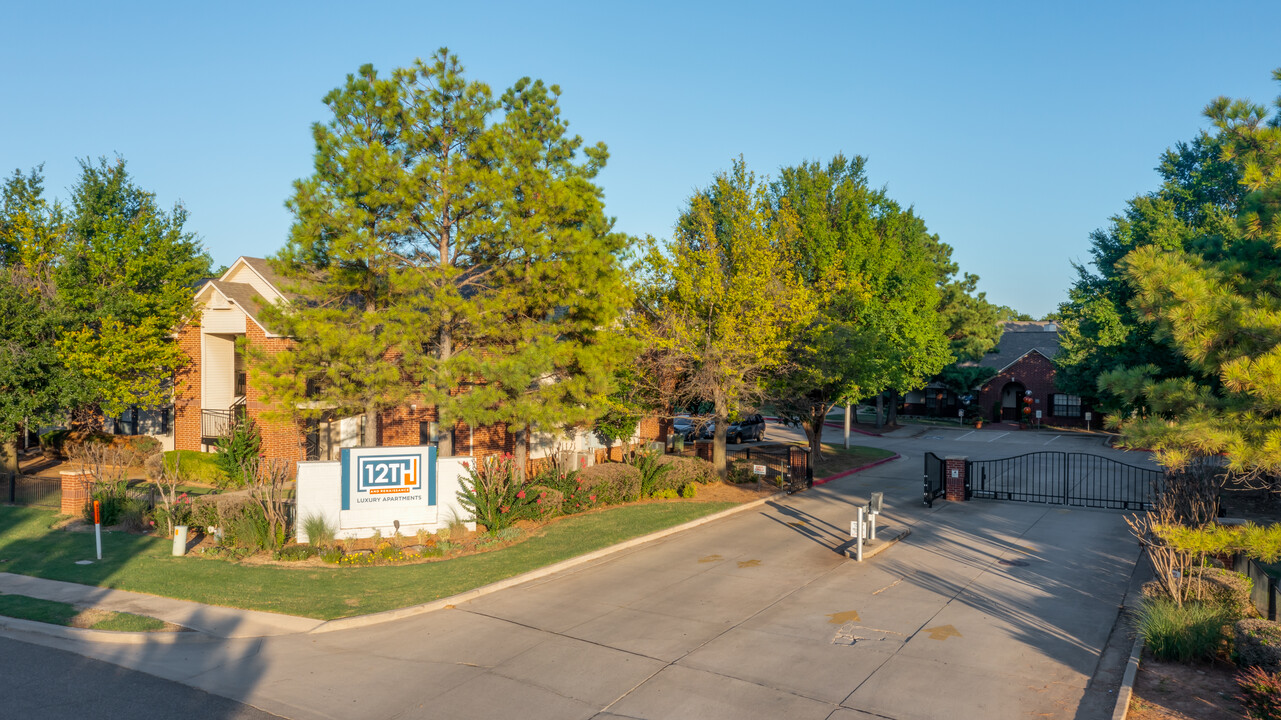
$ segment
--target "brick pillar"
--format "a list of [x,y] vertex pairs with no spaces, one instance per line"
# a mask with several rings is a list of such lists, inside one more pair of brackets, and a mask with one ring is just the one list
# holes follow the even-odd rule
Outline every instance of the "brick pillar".
[[84,506],[90,499],[94,477],[91,472],[71,471],[60,471],[61,481],[61,498],[60,513],[67,515],[81,515]]
[[947,456],[944,461],[945,483],[945,498],[950,501],[963,501],[967,499],[965,490],[966,484],[966,464],[967,458],[963,456]]

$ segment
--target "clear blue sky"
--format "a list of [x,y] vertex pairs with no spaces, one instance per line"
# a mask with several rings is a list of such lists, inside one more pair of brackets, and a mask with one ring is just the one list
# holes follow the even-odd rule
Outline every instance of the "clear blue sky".
[[190,223],[219,263],[278,250],[292,220],[284,205],[293,180],[311,173],[310,123],[327,118],[320,98],[365,61],[387,71],[448,45],[473,76],[500,91],[526,74],[562,86],[563,114],[587,142],[606,141],[612,156],[601,180],[620,231],[666,237],[684,200],[740,154],[757,173],[841,152],[868,156],[870,179],[919,214],[950,245],[963,269],[979,274],[990,299],[1039,316],[1057,307],[1073,277],[1070,261],[1088,261],[1088,236],[1135,195],[1155,188],[1159,153],[1205,126],[1200,109],[1220,94],[1269,103],[1279,92],[1269,73],[1281,64],[1281,2],[1242,2],[1223,7],[1189,2],[1105,3],[794,3],[430,2],[9,3],[0,19],[0,171],[44,164],[51,194],[65,198],[77,175],[77,158],[121,155],[139,183],[168,205],[181,200],[190,212]]

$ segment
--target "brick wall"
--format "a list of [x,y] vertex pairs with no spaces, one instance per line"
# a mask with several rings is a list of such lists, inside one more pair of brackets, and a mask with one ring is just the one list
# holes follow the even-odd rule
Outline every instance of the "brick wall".
[[[246,407],[248,416],[258,425],[262,436],[261,452],[263,457],[270,459],[305,460],[305,433],[301,423],[288,420],[275,420],[264,417],[270,408],[262,400],[262,394],[253,380],[254,367],[249,365],[250,378],[246,390]],[[247,320],[246,325],[246,342],[271,354],[287,349],[293,341],[287,338],[268,337],[263,329],[252,320]]]
[[[1011,383],[1018,383],[1031,392],[1033,401],[1031,418],[1034,422],[1036,410],[1042,411],[1042,423],[1058,425],[1085,425],[1083,417],[1057,417],[1053,415],[1052,395],[1060,392],[1055,383],[1055,369],[1052,361],[1037,352],[1032,352],[1022,358],[987,383],[979,394],[977,402],[983,417],[990,420],[994,403],[999,402],[1005,387]],[[1083,398],[1082,412],[1091,410]],[[1007,413],[1005,420],[1012,419]]]
[[65,515],[80,515],[85,505],[90,499],[94,482],[94,476],[92,472],[82,471],[62,471],[60,475],[61,481],[61,495],[60,512]]
[[200,450],[201,444],[201,326],[197,323],[184,325],[178,332],[178,346],[187,359],[187,364],[176,372],[175,379],[174,402],[174,422],[175,450]]

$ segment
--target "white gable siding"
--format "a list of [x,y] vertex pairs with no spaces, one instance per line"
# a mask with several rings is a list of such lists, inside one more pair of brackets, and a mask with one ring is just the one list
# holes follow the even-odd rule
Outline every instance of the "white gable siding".
[[227,282],[242,283],[250,285],[265,298],[272,302],[283,299],[279,292],[264,280],[246,263],[242,259],[238,259],[220,280]]
[[212,410],[225,410],[229,408],[234,397],[235,349],[234,339],[218,335],[202,334],[202,364],[201,368],[202,408]]
[[244,334],[246,330],[246,314],[241,308],[233,303],[228,303],[216,289],[210,289],[210,300],[202,310],[201,321],[203,333],[227,333]]

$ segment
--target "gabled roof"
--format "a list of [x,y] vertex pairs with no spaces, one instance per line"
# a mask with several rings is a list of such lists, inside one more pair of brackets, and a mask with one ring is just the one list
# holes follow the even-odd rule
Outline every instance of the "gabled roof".
[[268,303],[265,297],[250,285],[243,283],[236,283],[214,280],[209,283],[230,300],[240,307],[257,322],[261,325],[257,316],[262,306]]
[[269,261],[265,259],[242,256],[240,259],[252,269],[278,292],[283,296],[290,297],[290,294],[285,291],[284,287],[286,283],[283,278],[274,271]]
[[1060,347],[1057,325],[1052,322],[1025,321],[1003,323],[1003,333],[995,350],[984,355],[976,364],[996,369],[999,373],[1032,352],[1036,352],[1051,360],[1058,354]]
[[211,289],[216,291],[242,310],[248,318],[264,329],[270,335],[276,335],[273,329],[266,324],[261,318],[261,310],[271,302],[255,288],[247,283],[236,283],[215,279],[207,282],[196,294],[196,298],[199,303],[201,296],[206,296]]

